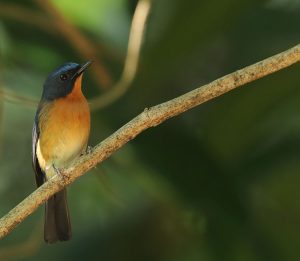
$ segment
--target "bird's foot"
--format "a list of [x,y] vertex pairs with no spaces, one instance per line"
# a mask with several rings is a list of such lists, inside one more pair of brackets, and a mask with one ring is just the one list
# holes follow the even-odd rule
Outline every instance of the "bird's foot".
[[92,146],[87,146],[86,150],[86,154],[90,154],[93,150]]
[[53,164],[52,166],[56,174],[64,181],[66,180],[66,176]]

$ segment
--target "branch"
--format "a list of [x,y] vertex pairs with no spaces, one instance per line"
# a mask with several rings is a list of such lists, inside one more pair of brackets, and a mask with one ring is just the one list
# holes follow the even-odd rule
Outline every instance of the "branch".
[[38,104],[38,100],[28,96],[23,95],[4,87],[0,86],[0,98],[8,102],[22,105],[28,107],[36,108],[36,107]]
[[6,215],[0,219],[0,239],[8,234],[20,223],[28,216],[32,213],[51,196],[80,177],[86,172],[109,157],[129,141],[145,130],[158,125],[170,118],[176,116],[201,104],[207,101],[217,97],[236,88],[258,79],[280,70],[300,61],[300,43],[298,45],[286,51],[227,75],[212,82],[176,98],[150,108],[147,108],[140,114],[96,146],[87,154],[81,157],[73,164],[69,168],[60,170],[63,175],[56,175],[32,193]]
[[98,48],[86,37],[55,7],[51,1],[47,0],[34,0],[51,18],[52,16],[53,23],[56,28],[61,34],[61,35],[66,38],[73,47],[75,49],[80,53],[83,58],[89,60],[92,58],[94,62],[92,69],[96,77],[97,82],[99,82],[100,86],[104,88],[104,89],[108,88],[111,84],[111,78],[108,72],[105,67],[97,57],[98,52]]
[[40,14],[35,11],[30,10],[29,8],[23,7],[20,5],[4,3],[0,3],[0,15],[1,17],[13,19],[22,23],[23,24],[29,24],[37,27],[46,32],[50,34],[56,34],[56,32],[55,28],[43,14]]
[[[107,91],[99,96],[89,100],[91,110],[98,110],[111,104],[117,100],[123,95],[124,95],[131,85],[136,75],[141,53],[144,32],[146,27],[147,19],[150,12],[152,0],[140,0],[137,5],[131,24],[126,57],[122,74],[119,80]],[[0,94],[6,101],[30,107],[36,107],[38,103],[38,100],[32,97],[21,95],[4,87],[0,90]],[[84,54],[88,52],[84,50],[88,47],[84,48],[78,44],[80,51]],[[35,0],[39,3],[44,5],[49,2]],[[97,63],[96,61],[96,70],[98,70]],[[79,41],[75,41],[76,45]],[[72,40],[71,35],[69,40]],[[75,30],[73,27],[71,31]],[[70,26],[65,25],[64,27]],[[74,32],[73,34],[78,34]],[[0,8],[1,10],[1,3]]]

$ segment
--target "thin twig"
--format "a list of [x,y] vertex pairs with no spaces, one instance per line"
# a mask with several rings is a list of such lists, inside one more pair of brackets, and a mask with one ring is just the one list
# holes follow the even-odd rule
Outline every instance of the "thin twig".
[[35,108],[37,107],[38,101],[38,100],[31,97],[19,94],[16,92],[8,89],[4,87],[1,87],[0,90],[0,99],[4,99],[3,100],[8,102],[17,104],[28,107]]
[[63,37],[65,37],[73,47],[75,49],[81,54],[84,59],[89,60],[93,59],[94,64],[92,69],[95,75],[95,79],[99,82],[99,85],[105,89],[106,88],[111,85],[111,78],[108,72],[105,67],[101,62],[99,58],[99,51],[97,47],[86,37],[64,16],[60,12],[53,4],[50,0],[34,0],[52,19],[54,24]]
[[[28,8],[18,4],[4,3],[0,3],[0,17],[9,19],[36,27],[41,30],[49,34],[56,36],[59,34],[51,19],[43,14],[32,10]],[[122,58],[121,54],[110,46],[97,42],[99,43],[93,43],[97,49],[97,51],[101,50],[101,53],[112,60],[118,62],[120,62]],[[90,38],[89,41],[93,41]]]
[[[106,92],[98,97],[89,100],[91,110],[97,110],[107,106],[113,103],[128,91],[136,75],[137,70],[140,58],[144,32],[146,27],[147,19],[149,15],[152,1],[150,0],[140,0],[137,5],[133,18],[128,41],[128,48],[125,60],[124,68],[120,79],[115,85]],[[38,102],[36,99],[18,94],[15,92],[7,89],[3,89],[0,94],[7,101],[27,106],[35,106]],[[88,52],[93,51],[93,48],[90,48],[88,44],[81,39],[83,37],[79,34],[78,36],[77,30],[66,21],[65,20],[62,27],[69,32],[70,41],[75,37],[76,39],[76,43],[82,43],[77,45],[88,58]],[[61,16],[56,10],[52,10],[47,1],[35,0],[42,5],[46,5],[45,9],[54,13],[57,16]],[[98,61],[92,67],[96,66],[96,71],[98,71]],[[101,79],[100,74],[96,73],[99,79]],[[30,15],[30,11],[29,13],[26,15]]]
[[132,21],[128,44],[128,48],[123,71],[120,79],[112,88],[102,95],[98,97],[94,98],[90,100],[90,106],[92,110],[96,110],[107,106],[115,101],[123,95],[128,90],[132,83],[135,77],[137,70],[140,56],[144,33],[148,17],[150,12],[152,0],[140,0],[137,5]]
[[170,118],[176,116],[205,102],[228,92],[236,88],[263,77],[280,70],[300,61],[300,43],[298,45],[286,51],[227,75],[212,82],[176,98],[145,110],[140,114],[92,149],[90,153],[81,157],[73,164],[69,168],[60,170],[62,175],[56,175],[37,189],[14,208],[10,212],[0,219],[0,239],[8,234],[29,215],[33,212],[50,197],[57,192],[109,157],[128,142],[147,129],[158,125]]
[[0,3],[0,16],[16,20],[21,22],[27,24],[33,25],[51,34],[56,34],[56,32],[55,28],[44,15],[38,13],[20,5],[13,4],[9,3]]

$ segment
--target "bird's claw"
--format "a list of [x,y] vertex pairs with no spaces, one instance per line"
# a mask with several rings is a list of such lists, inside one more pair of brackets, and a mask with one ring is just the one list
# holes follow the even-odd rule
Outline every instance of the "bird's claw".
[[66,177],[54,164],[52,165],[55,172],[59,177],[65,181]]
[[93,150],[92,146],[87,146],[86,151],[87,154],[90,154]]

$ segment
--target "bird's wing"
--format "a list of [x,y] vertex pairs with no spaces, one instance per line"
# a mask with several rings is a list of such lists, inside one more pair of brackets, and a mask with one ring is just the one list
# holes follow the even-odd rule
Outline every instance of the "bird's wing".
[[36,183],[38,187],[42,185],[44,182],[44,173],[41,168],[39,164],[36,152],[37,143],[39,139],[39,129],[37,121],[37,116],[36,116],[33,127],[32,134],[32,163],[35,174]]

